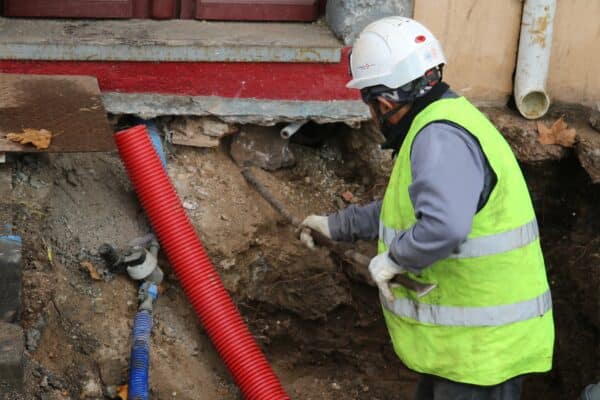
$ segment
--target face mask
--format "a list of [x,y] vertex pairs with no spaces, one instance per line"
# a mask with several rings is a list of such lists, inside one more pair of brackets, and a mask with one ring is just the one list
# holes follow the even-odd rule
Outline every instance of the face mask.
[[393,124],[389,122],[389,118],[400,110],[406,104],[402,104],[396,106],[391,110],[384,114],[380,114],[377,112],[378,123],[380,128],[380,130],[384,137],[388,140],[390,139],[390,135],[395,131],[395,126],[399,126],[404,118],[401,119],[398,124]]
[[387,113],[382,115],[378,115],[378,119],[380,130],[386,140],[381,146],[382,149],[393,149],[393,157],[397,154],[416,116],[431,103],[439,99],[449,88],[446,83],[440,82],[433,87],[428,93],[423,96],[418,98],[411,104],[411,108],[400,120],[397,124],[391,124],[388,119],[403,106],[400,105]]

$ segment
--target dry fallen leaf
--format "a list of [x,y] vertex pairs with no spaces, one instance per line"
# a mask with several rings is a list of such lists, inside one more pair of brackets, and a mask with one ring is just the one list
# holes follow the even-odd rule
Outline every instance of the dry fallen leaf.
[[83,261],[82,263],[81,261],[81,266],[85,268],[88,272],[93,280],[99,281],[103,279],[102,278],[92,263],[88,261]]
[[118,387],[118,391],[117,394],[119,398],[123,400],[127,400],[128,398],[128,385],[125,384]]
[[38,130],[34,129],[25,128],[22,133],[8,133],[6,138],[14,142],[17,142],[24,145],[30,143],[34,146],[39,150],[47,149],[50,146],[52,135],[50,131],[43,129]]
[[572,147],[576,140],[576,130],[568,127],[563,117],[560,117],[549,129],[542,121],[537,121],[537,126],[539,135],[537,140],[542,144],[554,144],[566,147]]

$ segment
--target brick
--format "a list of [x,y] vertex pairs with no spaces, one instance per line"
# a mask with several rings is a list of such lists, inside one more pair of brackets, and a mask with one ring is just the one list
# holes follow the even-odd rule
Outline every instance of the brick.
[[23,389],[24,369],[24,340],[23,331],[21,327],[15,324],[0,322],[0,393],[11,391],[20,391]]
[[0,236],[0,321],[5,322],[16,322],[20,321],[22,302],[22,271],[21,242],[20,237],[14,236]]

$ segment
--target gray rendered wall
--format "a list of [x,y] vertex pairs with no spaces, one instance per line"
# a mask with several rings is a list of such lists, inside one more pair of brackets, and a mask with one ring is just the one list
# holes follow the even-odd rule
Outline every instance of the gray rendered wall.
[[341,39],[345,45],[351,45],[356,37],[367,24],[385,16],[398,15],[408,17],[412,17],[413,11],[413,0],[327,0],[326,19],[328,24],[337,37]]

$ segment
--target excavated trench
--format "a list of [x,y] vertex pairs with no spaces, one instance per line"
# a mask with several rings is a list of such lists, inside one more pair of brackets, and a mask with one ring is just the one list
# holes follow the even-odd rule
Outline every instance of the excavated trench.
[[[376,289],[365,283],[364,272],[321,247],[311,251],[298,241],[295,229],[247,184],[229,154],[230,142],[225,140],[215,149],[170,148],[169,174],[218,271],[252,331],[293,399],[411,399],[417,376],[402,365],[392,351],[380,311]],[[150,229],[116,154],[87,154],[83,155],[24,155],[14,161],[12,201],[1,206],[24,239],[24,302],[23,323],[27,336],[26,394],[9,398],[40,399],[103,398],[109,388],[126,382],[131,320],[136,310],[136,286],[125,277],[107,273],[96,250],[104,241],[123,246]],[[553,372],[528,378],[523,399],[573,399],[600,375],[598,363],[600,232],[600,187],[593,184],[573,157],[563,161],[522,165],[536,208],[553,296],[557,336]],[[377,135],[369,129],[354,130],[336,125],[319,130],[311,127],[290,146],[296,165],[274,171],[251,168],[258,180],[298,219],[311,213],[330,213],[351,203],[365,203],[382,196],[391,162],[389,154],[377,148]],[[160,258],[167,277],[155,309],[155,324],[151,347],[151,399],[239,399],[238,392],[196,318],[165,258]],[[357,248],[367,256],[375,253],[374,243],[357,243]],[[88,261],[99,276],[89,273]]]

